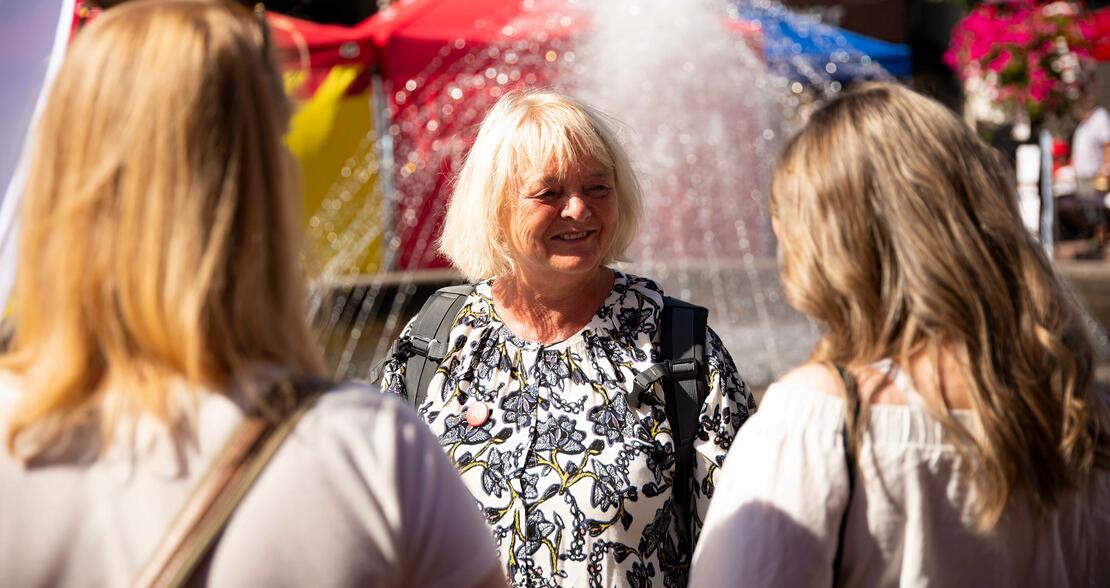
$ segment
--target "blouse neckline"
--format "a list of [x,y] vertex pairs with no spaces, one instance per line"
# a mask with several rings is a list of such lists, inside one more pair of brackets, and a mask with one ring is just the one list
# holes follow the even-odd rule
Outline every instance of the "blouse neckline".
[[582,341],[585,336],[602,328],[612,328],[611,321],[603,315],[603,309],[616,303],[625,292],[628,280],[626,274],[614,269],[610,268],[614,275],[613,287],[586,325],[570,336],[560,341],[551,343],[541,343],[525,339],[514,333],[502,319],[496,308],[492,295],[492,284],[495,278],[490,278],[477,284],[474,291],[486,304],[492,326],[496,327],[500,339],[517,348],[527,351],[562,351]]

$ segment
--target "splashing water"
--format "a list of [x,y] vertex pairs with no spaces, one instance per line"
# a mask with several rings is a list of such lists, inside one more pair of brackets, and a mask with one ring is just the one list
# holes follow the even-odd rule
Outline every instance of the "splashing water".
[[[749,383],[761,385],[805,358],[818,334],[812,324],[785,305],[779,288],[774,241],[766,206],[766,192],[773,160],[809,97],[839,93],[841,84],[828,72],[846,64],[873,68],[873,77],[882,77],[882,71],[832,38],[827,68],[783,49],[787,57],[767,66],[758,45],[759,30],[783,21],[796,30],[810,25],[767,0],[723,4],[710,0],[610,0],[600,3],[578,0],[522,0],[522,10],[488,45],[448,40],[422,70],[407,79],[384,80],[383,89],[389,100],[388,119],[379,123],[383,136],[369,137],[347,163],[351,172],[338,179],[323,209],[315,214],[309,226],[341,225],[311,295],[314,318],[339,377],[363,377],[413,312],[429,276],[444,281],[444,262],[433,249],[449,190],[449,178],[458,168],[484,114],[496,99],[513,87],[546,86],[574,94],[613,116],[642,182],[646,199],[644,224],[623,269],[659,280],[667,292],[710,308],[710,320]],[[368,243],[383,242],[385,274],[362,275],[358,267]],[[342,199],[361,190],[377,176],[372,196]],[[758,19],[760,25],[742,24],[737,18]],[[777,39],[764,34],[764,44]]]

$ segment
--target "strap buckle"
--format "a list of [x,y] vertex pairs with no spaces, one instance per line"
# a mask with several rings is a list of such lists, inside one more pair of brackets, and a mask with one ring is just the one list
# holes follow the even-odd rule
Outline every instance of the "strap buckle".
[[653,364],[635,377],[632,390],[626,396],[626,401],[631,406],[639,406],[641,402],[641,395],[649,389],[658,381],[665,378],[675,381],[685,381],[699,379],[704,372],[704,366],[702,362],[692,358],[686,358],[677,360],[666,360]]
[[446,357],[448,350],[447,344],[436,339],[414,334],[410,338],[407,351],[413,352],[431,360],[440,361]]

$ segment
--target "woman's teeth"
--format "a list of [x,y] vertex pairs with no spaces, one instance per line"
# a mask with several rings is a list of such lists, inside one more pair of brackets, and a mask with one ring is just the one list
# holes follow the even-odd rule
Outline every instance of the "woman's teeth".
[[581,239],[585,237],[589,234],[589,231],[582,231],[584,232],[568,233],[561,234],[556,236],[557,239],[564,240],[576,240]]

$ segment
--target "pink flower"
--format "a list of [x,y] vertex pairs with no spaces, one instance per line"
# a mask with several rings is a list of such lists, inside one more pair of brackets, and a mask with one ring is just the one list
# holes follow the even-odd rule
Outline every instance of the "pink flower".
[[1034,101],[1038,103],[1043,102],[1053,90],[1055,85],[1054,81],[1042,67],[1034,66],[1031,70],[1029,76],[1029,97]]
[[999,54],[990,62],[989,67],[992,71],[1000,72],[1010,64],[1013,58],[1013,54],[1009,50],[1004,49],[999,52]]

